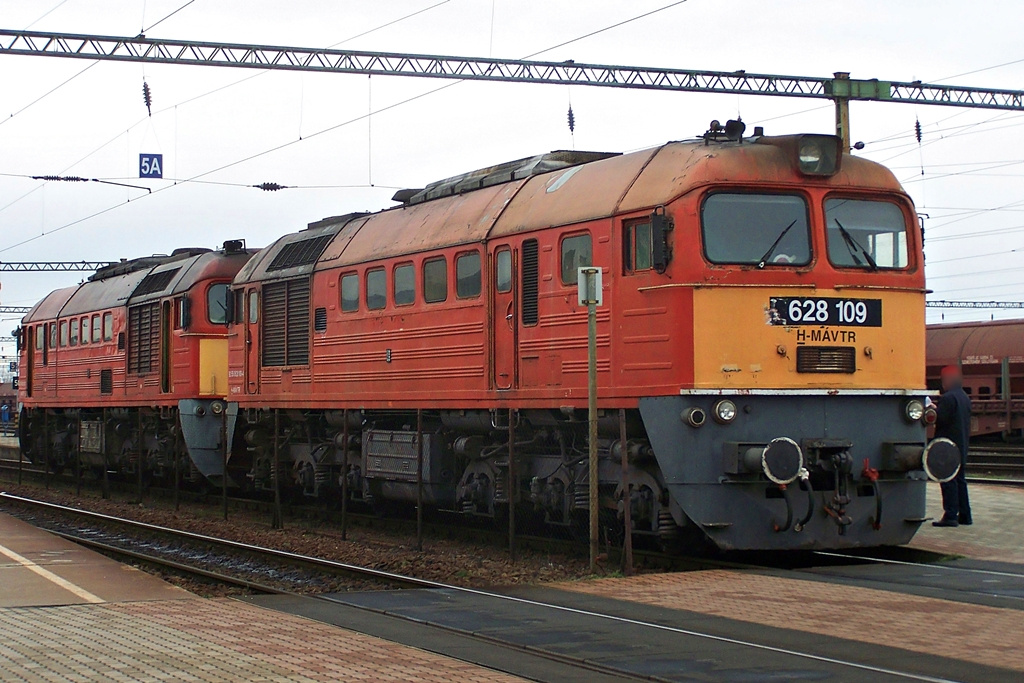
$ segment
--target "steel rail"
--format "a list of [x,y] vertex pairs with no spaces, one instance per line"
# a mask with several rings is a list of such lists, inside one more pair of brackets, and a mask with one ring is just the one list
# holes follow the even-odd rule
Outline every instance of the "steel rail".
[[[951,679],[941,678],[846,660],[762,643],[604,613],[497,593],[485,590],[445,584],[438,582],[281,551],[135,521],[44,502],[0,492],[0,498],[28,505],[103,521],[109,523],[120,524],[242,550],[264,552],[268,556],[301,561],[326,567],[338,567],[366,576],[404,583],[411,587],[446,590],[566,613],[667,632],[695,638],[768,652],[866,672],[931,683],[954,683]],[[538,648],[520,648],[538,655],[564,657],[563,655]],[[322,596],[318,599],[354,607],[348,603]],[[387,612],[388,616],[394,616],[421,624],[425,622]],[[427,622],[429,626],[454,631],[458,630]],[[519,647],[514,644],[497,641],[501,645]],[[473,634],[468,631],[457,631],[464,634]],[[623,674],[619,669],[609,669]]]

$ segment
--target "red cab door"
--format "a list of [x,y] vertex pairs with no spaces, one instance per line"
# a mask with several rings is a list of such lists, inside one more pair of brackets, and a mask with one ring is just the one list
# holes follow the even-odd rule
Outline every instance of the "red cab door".
[[245,322],[244,338],[245,342],[244,363],[244,376],[245,392],[249,394],[259,394],[260,363],[259,352],[261,347],[260,342],[260,315],[261,311],[259,290],[253,288],[245,290]]
[[516,252],[509,244],[501,244],[492,248],[491,257],[491,288],[493,300],[493,347],[492,351],[494,387],[499,390],[509,390],[517,387],[517,355],[518,327],[516,300],[515,266]]

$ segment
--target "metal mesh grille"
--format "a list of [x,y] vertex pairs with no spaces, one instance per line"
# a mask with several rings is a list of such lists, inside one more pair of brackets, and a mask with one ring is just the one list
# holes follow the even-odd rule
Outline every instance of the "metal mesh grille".
[[522,325],[533,325],[538,323],[538,276],[539,264],[538,241],[534,239],[523,241],[522,250]]
[[138,296],[163,291],[179,271],[179,268],[148,274],[139,284],[135,289],[132,296]]
[[322,252],[333,238],[335,234],[328,234],[295,242],[285,245],[275,257],[267,269],[268,272],[311,264],[317,260]]
[[852,347],[833,347],[797,346],[797,372],[802,373],[854,373],[856,369],[856,349]]
[[265,367],[309,364],[310,312],[310,284],[308,278],[266,284],[263,289],[262,333],[263,349],[262,360]]
[[103,369],[100,373],[100,393],[103,394],[108,395],[113,393],[113,388],[112,369]]
[[134,374],[144,374],[152,371],[153,362],[159,352],[160,346],[159,313],[159,302],[132,307],[129,309],[128,340],[128,372]]

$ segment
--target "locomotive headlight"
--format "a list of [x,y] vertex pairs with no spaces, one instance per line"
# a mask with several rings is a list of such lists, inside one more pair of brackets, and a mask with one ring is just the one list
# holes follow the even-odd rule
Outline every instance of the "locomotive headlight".
[[736,404],[730,400],[725,399],[720,401],[715,404],[713,412],[716,421],[722,424],[727,424],[734,420],[738,412]]
[[836,136],[816,135],[804,135],[799,138],[797,145],[797,157],[799,171],[804,174],[822,176],[833,175],[837,170],[840,151],[840,140]]
[[910,422],[916,422],[922,419],[925,413],[925,409],[923,403],[918,400],[914,399],[909,401],[905,405],[904,412],[906,419]]

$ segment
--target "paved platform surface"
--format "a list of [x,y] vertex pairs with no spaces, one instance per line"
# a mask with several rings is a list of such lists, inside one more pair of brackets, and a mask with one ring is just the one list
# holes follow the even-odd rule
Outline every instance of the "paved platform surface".
[[5,514],[0,514],[0,607],[45,606],[107,602],[188,599],[194,596],[149,574],[106,557]]
[[[472,636],[511,642],[525,650],[534,649],[608,667],[628,675],[674,681],[887,681],[910,680],[953,681],[1020,681],[1020,672],[901,649],[900,643],[868,644],[852,640],[835,624],[816,634],[783,627],[766,629],[762,625],[700,612],[702,605],[664,607],[650,604],[641,608],[629,601],[547,588],[518,588],[508,590],[515,601],[459,590],[410,590],[368,593],[347,593],[330,596],[336,603],[291,596],[257,596],[249,599],[256,603],[330,623],[342,623],[366,633],[385,628],[392,638],[422,638],[385,621],[400,618],[408,629],[442,627],[445,642],[439,644],[436,632],[433,645],[442,651],[460,636]],[[568,679],[533,674],[534,680],[557,681]],[[856,604],[838,610],[841,615],[858,608]],[[572,680],[601,680],[590,675]],[[838,620],[836,609],[831,609],[833,620]]]
[[273,612],[230,599],[206,600],[6,515],[0,514],[0,681],[335,681],[424,681],[436,683],[520,680],[479,666],[299,617]]
[[[969,484],[969,493],[974,521],[974,525],[951,528],[937,528],[928,523],[922,527],[911,543],[911,547],[964,556],[978,560],[991,560],[1024,564],[1024,532],[1016,521],[1024,510],[1024,487],[1014,487],[985,484]],[[939,519],[942,515],[941,492],[937,483],[929,483],[927,498],[929,516]]]

